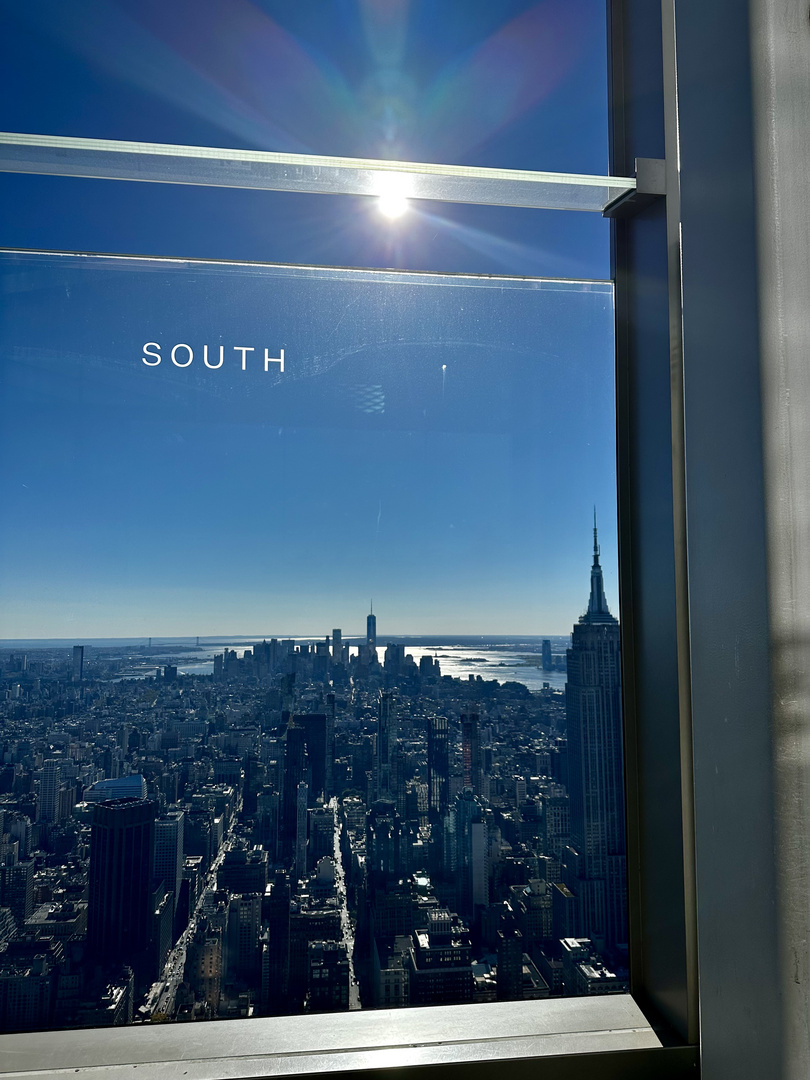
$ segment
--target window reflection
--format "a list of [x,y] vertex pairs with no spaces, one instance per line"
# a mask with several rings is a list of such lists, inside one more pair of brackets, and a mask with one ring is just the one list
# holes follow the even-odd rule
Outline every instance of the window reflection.
[[2,330],[0,375],[8,417],[0,438],[9,487],[3,524],[2,714],[3,718],[0,1008],[5,1031],[603,993],[627,989],[618,626],[610,611],[615,585],[612,287],[605,282],[503,279],[7,253],[0,264],[9,313]]

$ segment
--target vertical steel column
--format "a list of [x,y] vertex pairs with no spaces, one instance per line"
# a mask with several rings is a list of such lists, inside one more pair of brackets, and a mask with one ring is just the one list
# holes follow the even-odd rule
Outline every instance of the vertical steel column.
[[[625,217],[613,218],[613,255],[616,286],[619,515],[624,710],[627,753],[628,861],[632,991],[638,1002],[678,1039],[695,1042],[697,1037],[692,920],[692,832],[688,811],[691,791],[688,695],[688,654],[684,606],[685,576],[683,522],[679,325],[671,325],[672,311],[679,311],[677,240],[674,278],[668,246],[673,224],[661,198]],[[609,5],[611,45],[611,170],[635,172],[635,158],[665,159],[668,140],[660,7],[645,0],[616,0]]]

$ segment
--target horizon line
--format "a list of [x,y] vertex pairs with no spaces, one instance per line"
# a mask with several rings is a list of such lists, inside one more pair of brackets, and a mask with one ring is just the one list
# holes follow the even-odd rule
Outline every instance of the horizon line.
[[[159,634],[145,635],[141,634],[125,635],[120,634],[104,635],[79,634],[68,637],[43,637],[37,636],[9,638],[0,638],[0,647],[19,642],[51,641],[56,642],[78,642],[85,640],[98,640],[138,642],[159,644],[163,641],[186,641],[193,642],[197,639],[214,643],[221,639],[265,640],[270,639],[323,640],[333,634],[294,633],[290,632],[259,633],[253,634],[223,632],[218,634]],[[532,632],[519,630],[507,633],[501,632],[468,631],[389,633],[378,634],[376,638],[388,641],[397,638],[417,639],[422,638],[463,637],[498,638],[530,637],[537,638],[570,637],[572,632]],[[364,631],[352,632],[341,630],[344,643],[350,639],[365,640],[366,635]]]

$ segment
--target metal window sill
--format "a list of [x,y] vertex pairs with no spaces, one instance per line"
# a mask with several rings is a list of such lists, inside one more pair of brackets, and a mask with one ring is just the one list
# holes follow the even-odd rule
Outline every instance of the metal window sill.
[[[569,1061],[589,1054],[589,1076],[611,1076],[596,1063],[632,1055],[642,1072],[622,1070],[614,1075],[671,1075],[660,1067],[664,1056],[675,1063],[630,995],[611,995],[607,997],[356,1012],[197,1023],[61,1031],[0,1036],[0,1078],[24,1078],[93,1072],[106,1078],[131,1077],[137,1069],[137,1080],[191,1077],[195,1080],[212,1080],[313,1075],[324,1072],[361,1072],[431,1066],[445,1071],[454,1066],[464,1066],[466,1076],[475,1064],[490,1073],[493,1063],[530,1063],[535,1077],[540,1059]],[[558,1070],[543,1069],[542,1075],[566,1075]],[[658,1065],[643,1067],[652,1052]]]

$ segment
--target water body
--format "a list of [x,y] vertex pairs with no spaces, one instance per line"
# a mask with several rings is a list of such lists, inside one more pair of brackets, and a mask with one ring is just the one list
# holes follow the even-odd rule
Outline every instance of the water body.
[[[470,675],[500,682],[513,681],[522,683],[533,691],[540,691],[546,684],[557,691],[564,689],[567,677],[565,671],[543,671],[541,663],[542,638],[508,637],[489,638],[478,636],[467,638],[378,638],[378,654],[382,663],[386,643],[393,642],[404,644],[406,655],[411,655],[417,664],[425,654],[439,661],[442,674],[466,680]],[[243,638],[222,641],[218,647],[213,649],[201,643],[201,651],[185,662],[178,660],[178,672],[185,674],[211,674],[213,670],[213,655],[226,647],[235,649],[240,657],[248,646]],[[557,636],[550,639],[552,644],[552,657],[562,656],[570,643],[568,636]],[[298,643],[314,643],[315,638],[295,638]],[[353,654],[357,648],[356,639],[347,639]]]
[[[470,675],[488,680],[521,682],[533,691],[540,691],[546,683],[553,689],[563,690],[566,682],[566,671],[543,671],[541,661],[543,637],[539,636],[476,636],[377,637],[378,656],[383,660],[386,643],[393,642],[404,644],[406,655],[411,655],[417,664],[425,654],[439,660],[442,674],[467,680]],[[143,649],[141,662],[149,665],[150,670],[124,677],[145,677],[153,667],[170,660],[176,661],[179,674],[204,675],[213,673],[213,656],[226,648],[235,650],[239,657],[262,637],[237,637],[201,638],[197,647],[195,638],[167,638],[153,641],[152,649],[147,651],[147,639],[83,639],[82,644],[104,650],[108,656],[134,657]],[[0,641],[0,648],[15,650],[30,649],[70,649],[75,642],[57,639]],[[566,635],[550,637],[553,658],[564,656],[571,639]],[[305,644],[324,639],[312,637],[294,637],[296,643]],[[354,654],[360,639],[349,637],[344,639]]]

